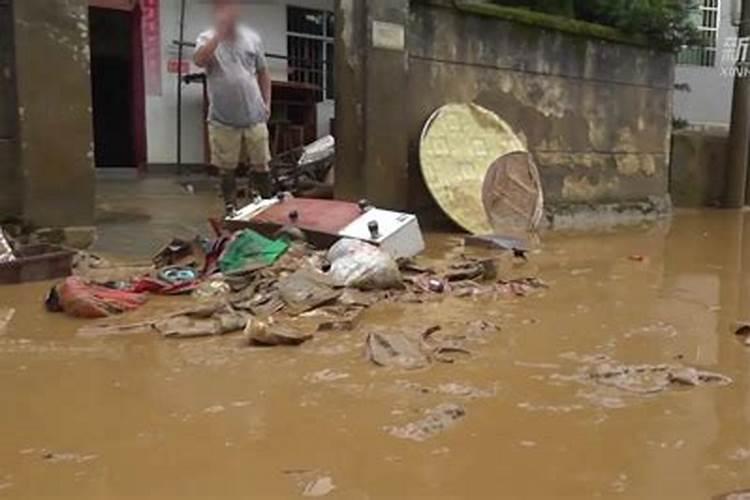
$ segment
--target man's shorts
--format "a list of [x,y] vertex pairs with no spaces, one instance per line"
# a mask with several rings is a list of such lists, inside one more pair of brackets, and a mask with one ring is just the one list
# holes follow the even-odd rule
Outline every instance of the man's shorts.
[[211,153],[211,161],[214,166],[220,169],[233,170],[240,164],[249,165],[253,171],[268,171],[268,164],[271,159],[269,144],[269,132],[266,123],[259,124],[248,128],[235,128],[215,123],[209,123],[209,134]]

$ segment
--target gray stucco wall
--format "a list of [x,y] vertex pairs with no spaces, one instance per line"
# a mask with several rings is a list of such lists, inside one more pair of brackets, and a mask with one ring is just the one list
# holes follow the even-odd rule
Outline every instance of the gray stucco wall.
[[17,78],[18,115],[20,119],[19,137],[20,153],[17,169],[23,180],[23,217],[38,226],[79,226],[92,224],[94,215],[94,188],[93,143],[89,65],[88,4],[87,0],[21,0],[14,3],[15,51]]
[[[411,176],[420,177],[416,155],[420,129],[433,110],[447,102],[475,102],[496,112],[524,139],[540,167],[547,202],[552,208],[575,204],[598,204],[636,202],[667,195],[669,146],[671,124],[674,59],[672,54],[590,39],[459,11],[444,2],[412,1],[408,33]],[[414,182],[411,196],[421,204],[429,201],[422,182]]]

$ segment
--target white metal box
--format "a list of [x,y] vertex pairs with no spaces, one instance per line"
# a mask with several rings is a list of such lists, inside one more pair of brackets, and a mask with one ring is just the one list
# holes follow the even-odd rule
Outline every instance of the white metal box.
[[363,213],[360,217],[343,229],[339,234],[342,237],[357,239],[370,242],[378,246],[395,258],[409,258],[421,253],[425,248],[425,244],[418,220],[415,215],[384,210],[375,208],[371,208]]

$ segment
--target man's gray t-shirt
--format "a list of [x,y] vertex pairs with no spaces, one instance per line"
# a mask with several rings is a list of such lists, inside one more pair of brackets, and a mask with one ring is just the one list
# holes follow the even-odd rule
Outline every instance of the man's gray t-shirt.
[[[258,72],[267,69],[267,64],[260,36],[255,31],[243,26],[239,26],[234,39],[222,41],[218,46],[211,62],[206,69],[210,102],[209,121],[223,125],[239,128],[249,127],[265,122],[267,118],[263,99],[257,79]],[[202,47],[214,37],[215,31],[209,30],[199,34],[196,50]]]

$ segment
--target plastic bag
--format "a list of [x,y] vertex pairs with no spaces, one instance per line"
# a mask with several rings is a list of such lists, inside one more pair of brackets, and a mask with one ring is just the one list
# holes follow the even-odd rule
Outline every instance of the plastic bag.
[[362,241],[350,239],[342,239],[329,250],[327,258],[331,265],[329,275],[337,285],[366,290],[403,288],[402,278],[397,263],[389,254],[370,244]]
[[220,269],[224,274],[262,268],[274,264],[289,249],[289,244],[284,240],[270,240],[251,230],[246,230],[237,234],[234,240],[229,243],[219,262]]

